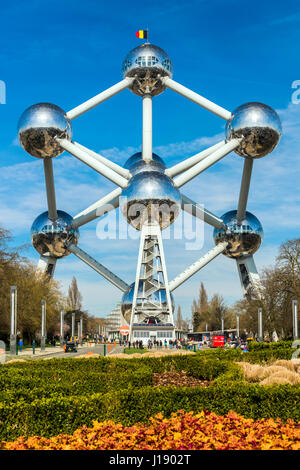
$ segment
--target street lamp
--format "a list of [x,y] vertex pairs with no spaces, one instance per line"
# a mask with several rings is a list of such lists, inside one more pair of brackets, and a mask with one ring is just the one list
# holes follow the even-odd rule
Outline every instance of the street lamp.
[[293,325],[293,338],[294,340],[298,339],[298,302],[297,300],[293,300],[292,303]]
[[258,308],[258,339],[261,341],[263,341],[263,333],[262,316],[262,308]]
[[63,329],[64,323],[64,312],[65,311],[61,310],[60,315],[60,346],[63,347],[64,339],[64,327]]
[[17,328],[17,287],[15,286],[11,286],[10,289],[10,307],[11,321],[10,342],[10,354],[15,355],[16,353]]
[[81,347],[83,343],[82,339],[83,333],[83,317],[81,314],[80,319],[80,343]]
[[41,351],[44,351],[45,349],[46,331],[46,300],[42,300],[41,302],[42,308],[42,314],[41,333]]
[[221,319],[221,329],[223,335],[224,333],[224,317],[222,314]]
[[74,340],[75,332],[75,312],[72,312],[72,317],[71,332],[72,340]]
[[239,323],[239,315],[240,314],[236,313],[236,335],[238,340],[240,336]]

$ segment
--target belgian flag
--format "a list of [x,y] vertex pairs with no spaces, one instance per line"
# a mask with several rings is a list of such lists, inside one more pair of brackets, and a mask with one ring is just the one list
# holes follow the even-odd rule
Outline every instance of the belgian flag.
[[136,37],[142,39],[148,39],[148,30],[140,30],[136,32]]

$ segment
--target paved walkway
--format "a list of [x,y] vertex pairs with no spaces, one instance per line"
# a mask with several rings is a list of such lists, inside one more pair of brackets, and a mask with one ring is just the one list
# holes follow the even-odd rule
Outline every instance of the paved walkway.
[[[82,346],[79,345],[77,349],[77,353],[71,352],[66,354],[63,349],[59,346],[53,347],[46,347],[44,351],[39,348],[35,348],[35,354],[33,354],[32,348],[28,348],[18,351],[18,355],[11,355],[6,352],[7,360],[18,359],[36,359],[46,357],[74,357],[87,354],[95,354],[104,355],[104,344],[95,344],[91,345],[88,343],[86,343]],[[106,356],[110,356],[114,354],[123,352],[123,347],[117,344],[115,348],[112,344],[110,345],[106,344]],[[111,351],[107,348],[111,345]]]

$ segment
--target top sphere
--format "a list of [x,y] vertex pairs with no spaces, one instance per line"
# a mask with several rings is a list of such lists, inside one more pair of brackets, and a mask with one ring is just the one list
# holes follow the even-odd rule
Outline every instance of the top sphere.
[[173,72],[173,68],[171,60],[164,50],[154,44],[145,44],[137,47],[128,53],[123,63],[122,68],[123,77],[136,77],[130,88],[137,95],[141,96],[148,94],[155,96],[161,93],[166,89],[160,78],[167,77],[165,76],[172,78]]
[[18,125],[18,134],[19,140],[24,150],[34,157],[41,158],[55,157],[59,155],[64,151],[56,140],[55,137],[63,138],[71,140],[72,136],[72,128],[70,122],[65,113],[61,108],[53,104],[47,103],[38,103],[27,108],[20,117]]
[[237,154],[244,157],[259,158],[263,157],[272,152],[277,145],[279,141],[282,131],[280,119],[277,113],[270,107],[262,103],[254,102],[250,102],[237,107],[233,112],[231,117],[228,121],[226,127],[226,140],[228,141],[234,138],[244,137],[242,143],[234,150]]

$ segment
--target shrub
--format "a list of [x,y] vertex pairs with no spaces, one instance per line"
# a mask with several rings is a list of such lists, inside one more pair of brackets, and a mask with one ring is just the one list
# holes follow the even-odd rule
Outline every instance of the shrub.
[[49,439],[37,437],[25,438],[20,438],[15,442],[4,442],[2,448],[8,450],[185,450],[203,450],[268,450],[273,449],[300,450],[299,426],[291,420],[287,423],[283,423],[279,420],[257,420],[247,419],[235,413],[231,412],[224,416],[219,416],[213,413],[203,412],[196,414],[181,411],[166,419],[159,413],[147,423],[128,427],[108,421],[102,423],[94,422],[92,428],[83,427],[75,431],[73,435],[60,435]]

